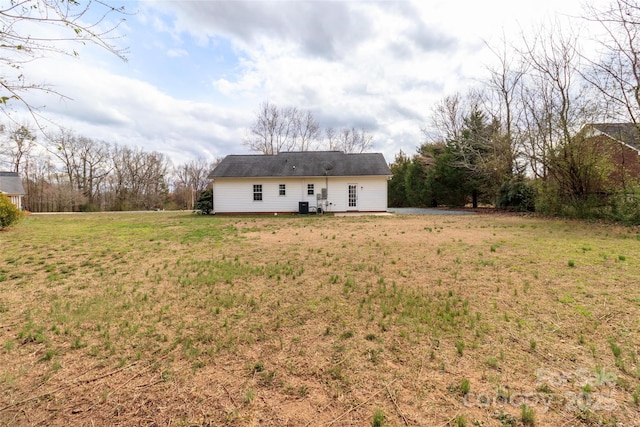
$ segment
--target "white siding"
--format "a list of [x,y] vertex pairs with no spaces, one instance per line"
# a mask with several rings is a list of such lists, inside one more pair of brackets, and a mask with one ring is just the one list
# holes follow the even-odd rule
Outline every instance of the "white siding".
[[[244,213],[298,212],[298,203],[301,199],[301,183],[300,179],[256,178],[245,179],[225,178],[217,178],[213,183],[214,205],[214,211],[218,213]],[[262,185],[262,201],[253,201],[253,185]],[[286,196],[279,196],[279,184],[286,184]]]
[[[255,213],[298,212],[300,201],[307,201],[311,207],[317,205],[317,194],[321,193],[322,188],[328,188],[328,196],[326,208],[327,212],[343,212],[348,210],[367,211],[387,211],[387,178],[383,176],[357,176],[355,177],[300,178],[216,178],[213,184],[214,204],[214,212],[219,213]],[[357,188],[357,207],[348,208],[348,184],[355,184]],[[262,185],[262,201],[253,201],[253,187],[256,183]],[[286,196],[279,196],[279,184],[286,184]],[[314,195],[307,195],[308,184],[314,184]]]
[[22,196],[20,195],[12,195],[14,196],[10,196],[11,202],[20,210],[22,210]]
[[[387,210],[387,179],[383,176],[356,176],[352,177],[329,178],[328,200],[330,204],[328,210],[334,212],[343,212],[351,210],[373,212]],[[357,207],[348,207],[348,187],[350,183],[356,185],[357,193]]]

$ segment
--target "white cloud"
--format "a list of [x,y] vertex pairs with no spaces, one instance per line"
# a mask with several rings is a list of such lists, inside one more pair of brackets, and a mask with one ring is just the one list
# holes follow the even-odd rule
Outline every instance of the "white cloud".
[[[91,66],[80,61],[42,60],[31,71],[34,78],[38,78],[38,70],[55,69],[56,73],[45,73],[49,84],[55,87],[64,87],[64,94],[71,99],[63,99],[40,93],[30,93],[30,101],[36,105],[47,105],[40,112],[60,125],[92,138],[120,144],[141,147],[147,150],[165,152],[175,163],[181,163],[193,158],[200,157],[210,160],[238,150],[244,124],[249,120],[245,112],[211,104],[174,98],[143,81],[111,73]],[[56,133],[55,127],[48,125],[48,131]]]
[[169,49],[167,52],[167,56],[171,58],[187,57],[189,54],[187,50],[183,49]]

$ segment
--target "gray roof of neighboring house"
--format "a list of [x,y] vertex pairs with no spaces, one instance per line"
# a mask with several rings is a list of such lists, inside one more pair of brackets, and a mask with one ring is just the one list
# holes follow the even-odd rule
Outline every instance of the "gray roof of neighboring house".
[[0,192],[11,195],[24,195],[25,191],[18,173],[12,172],[4,172],[0,171]]
[[373,175],[390,176],[391,172],[389,167],[381,153],[346,153],[339,151],[308,151],[304,152],[282,152],[276,155],[230,155],[224,158],[210,174],[207,178],[212,179],[223,177],[230,178],[285,177],[313,177],[336,176],[369,176]]
[[638,125],[631,123],[597,123],[589,125],[594,129],[617,141],[621,142],[630,146],[635,149],[640,151],[640,130],[638,129]]

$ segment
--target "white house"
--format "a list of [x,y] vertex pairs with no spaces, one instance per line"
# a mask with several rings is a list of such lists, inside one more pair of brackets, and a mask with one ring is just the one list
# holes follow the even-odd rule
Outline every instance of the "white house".
[[378,153],[362,153],[354,154],[337,151],[308,151],[306,152],[282,152],[276,155],[230,155],[224,158],[208,177],[213,183],[213,212],[219,214],[257,214],[325,212],[385,212],[387,208],[387,182],[392,173],[382,154]]
[[18,173],[14,172],[6,172],[0,171],[0,192],[8,197],[11,201],[18,209],[22,210],[22,199],[25,194],[24,188]]

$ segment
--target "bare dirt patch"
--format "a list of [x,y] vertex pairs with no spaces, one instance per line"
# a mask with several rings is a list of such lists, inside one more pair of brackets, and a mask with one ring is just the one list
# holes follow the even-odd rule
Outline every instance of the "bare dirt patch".
[[497,215],[438,216],[218,218],[185,214],[32,216],[0,238],[0,423],[4,425],[303,425],[486,425],[639,425],[640,255],[639,230],[614,226]]

